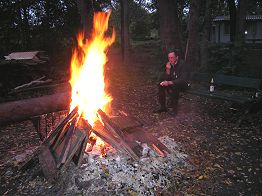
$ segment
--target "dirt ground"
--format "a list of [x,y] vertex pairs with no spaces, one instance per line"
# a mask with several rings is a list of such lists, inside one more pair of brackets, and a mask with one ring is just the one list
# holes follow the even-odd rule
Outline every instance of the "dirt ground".
[[[191,169],[179,170],[180,174],[174,182],[168,189],[160,191],[155,195],[261,195],[262,191],[262,131],[262,112],[247,116],[241,125],[237,127],[237,121],[243,115],[242,111],[235,111],[230,109],[230,103],[216,100],[212,100],[186,94],[183,94],[179,103],[179,111],[177,116],[172,116],[169,112],[162,114],[154,114],[153,110],[157,109],[157,93],[155,73],[156,69],[155,64],[160,62],[154,52],[148,52],[152,46],[148,45],[140,50],[136,49],[136,53],[132,55],[129,63],[125,66],[121,63],[119,55],[117,52],[110,54],[110,59],[107,66],[108,90],[113,95],[112,110],[122,110],[142,120],[146,129],[157,136],[168,136],[174,139],[181,147],[181,152],[188,154],[187,161],[193,166]],[[47,182],[37,168],[22,172],[17,169],[18,154],[29,152],[41,143],[30,121],[26,121],[0,128],[0,173],[1,177],[0,182],[0,195],[63,195],[66,180],[62,180],[58,182],[54,183]]]

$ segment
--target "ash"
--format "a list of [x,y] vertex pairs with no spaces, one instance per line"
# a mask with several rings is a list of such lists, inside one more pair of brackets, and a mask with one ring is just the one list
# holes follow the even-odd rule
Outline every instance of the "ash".
[[168,157],[161,157],[145,144],[142,144],[143,148],[143,157],[141,157],[139,161],[134,161],[128,157],[128,156],[115,151],[111,146],[107,150],[107,157],[101,157],[100,153],[100,149],[98,146],[94,146],[92,153],[84,155],[84,164],[79,168],[72,171],[72,176],[66,188],[64,195],[74,195],[78,194],[85,195],[128,195],[154,195],[163,192],[171,186],[178,174],[179,168],[190,167],[186,162],[186,155],[181,152],[177,143],[176,144],[172,138],[165,136],[158,139],[170,149],[171,153],[166,156]]

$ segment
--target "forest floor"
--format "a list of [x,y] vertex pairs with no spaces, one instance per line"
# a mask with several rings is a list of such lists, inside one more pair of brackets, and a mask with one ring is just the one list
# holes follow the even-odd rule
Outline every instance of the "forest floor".
[[[247,117],[240,126],[237,126],[237,121],[243,113],[240,111],[234,111],[230,110],[230,103],[221,101],[212,100],[186,94],[182,95],[179,104],[179,112],[175,117],[168,113],[158,114],[154,114],[153,111],[158,108],[157,101],[156,72],[159,60],[152,50],[153,46],[149,44],[141,48],[137,47],[131,57],[132,60],[124,67],[119,59],[119,53],[112,53],[108,62],[107,73],[109,84],[109,92],[111,92],[113,99],[112,108],[118,110],[122,110],[140,119],[144,122],[146,129],[158,137],[165,136],[172,138],[180,147],[180,151],[187,155],[186,160],[192,167],[179,169],[180,175],[176,176],[176,180],[166,190],[160,190],[155,195],[261,195],[262,191],[262,131],[262,111]],[[0,195],[63,195],[66,188],[66,181],[61,182],[51,183],[45,180],[42,174],[33,170],[29,170],[25,172],[17,170],[17,156],[22,153],[29,152],[40,144],[40,141],[30,122],[27,121],[0,128],[0,173],[1,177],[0,182]],[[131,195],[137,195],[133,193],[128,193]],[[175,174],[176,168],[173,168]]]

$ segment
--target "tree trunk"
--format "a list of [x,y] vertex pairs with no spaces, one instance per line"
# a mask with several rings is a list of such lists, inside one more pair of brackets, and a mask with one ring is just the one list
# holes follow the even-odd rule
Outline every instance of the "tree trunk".
[[82,24],[85,37],[85,38],[89,38],[91,34],[93,23],[93,7],[92,0],[77,0],[77,5],[79,12],[79,13],[81,17],[81,24]]
[[25,6],[23,8],[24,19],[23,20],[23,45],[24,49],[27,49],[28,50],[30,46],[30,37],[29,24],[28,17],[29,13],[29,9]]
[[233,44],[234,43],[236,35],[236,8],[235,1],[233,0],[228,0],[229,11],[230,15],[230,40]]
[[129,47],[129,21],[128,5],[128,1],[126,0],[120,0],[121,8],[121,45],[122,59],[124,64],[127,64],[128,60],[129,52],[128,53]]
[[247,5],[247,0],[240,0],[239,2],[237,22],[237,28],[236,26],[237,32],[237,36],[235,37],[237,37],[236,41],[241,45],[244,44],[245,40],[245,35],[246,21]]
[[239,67],[245,63],[245,59],[244,46],[243,48],[245,41],[245,30],[246,24],[247,0],[240,0],[238,3],[238,7],[236,17],[235,31],[235,36],[233,44],[231,50],[231,56],[229,64],[230,65],[232,70],[232,74],[237,74],[239,70]]
[[21,47],[20,45],[20,49],[24,50],[23,49],[23,40],[24,36],[23,25],[22,13],[22,9],[19,5],[18,11],[19,25],[18,24],[19,30],[19,35],[18,33],[20,42],[22,42]]
[[188,66],[192,69],[190,70],[194,69],[199,66],[199,44],[198,46],[199,40],[199,31],[198,26],[199,28],[199,22],[198,20],[199,16],[200,0],[191,0],[190,3],[189,19],[188,26],[188,38],[187,42],[185,58],[187,66]]
[[5,125],[9,123],[26,120],[30,118],[31,117],[48,113],[59,111],[66,109],[68,109],[70,105],[70,97],[71,97],[70,93],[59,93],[55,94],[41,97],[22,100],[4,103],[0,104],[0,126]]
[[181,41],[181,27],[178,16],[178,4],[177,0],[158,0],[157,3],[158,3],[158,7],[160,23],[160,28],[159,26],[160,31],[160,35],[162,46],[163,51],[165,54],[169,51],[174,50],[178,51],[181,53],[182,52]]
[[205,8],[204,21],[202,33],[201,40],[201,46],[200,50],[201,60],[201,69],[206,70],[208,65],[208,46],[210,35],[211,25],[212,21],[211,12],[211,4],[212,4],[211,0],[206,0],[205,4]]
[[42,44],[46,50],[52,47],[50,47],[51,43],[50,40],[52,40],[52,30],[50,29],[51,25],[51,11],[52,13],[51,8],[50,0],[48,0],[44,2],[44,6],[45,16],[44,15],[42,26],[43,24],[42,37]]

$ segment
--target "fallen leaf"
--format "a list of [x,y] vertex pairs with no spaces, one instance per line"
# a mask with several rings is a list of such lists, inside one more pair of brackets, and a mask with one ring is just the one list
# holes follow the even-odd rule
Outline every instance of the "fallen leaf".
[[214,167],[221,169],[223,169],[220,165],[216,163],[215,165],[214,163]]
[[200,175],[198,178],[198,180],[204,180],[208,179],[208,176],[204,175]]

